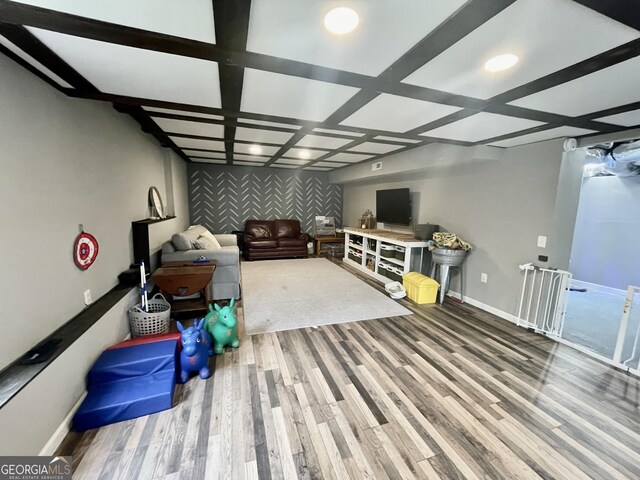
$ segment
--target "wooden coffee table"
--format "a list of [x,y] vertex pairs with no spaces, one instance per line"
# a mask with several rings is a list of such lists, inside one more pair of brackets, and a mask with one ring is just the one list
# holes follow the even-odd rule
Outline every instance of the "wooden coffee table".
[[[216,261],[210,261],[206,263],[182,262],[167,262],[159,268],[152,274],[151,278],[171,303],[173,312],[181,312],[207,310],[210,301],[209,286],[216,268]],[[182,297],[197,294],[201,294],[199,299],[175,299],[176,296]]]

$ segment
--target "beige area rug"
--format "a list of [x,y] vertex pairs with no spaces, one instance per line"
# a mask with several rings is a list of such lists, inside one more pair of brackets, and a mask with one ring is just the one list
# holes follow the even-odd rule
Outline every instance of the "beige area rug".
[[306,259],[247,261],[241,264],[245,332],[250,335],[254,334],[341,323],[412,314],[409,310],[340,267],[323,258]]

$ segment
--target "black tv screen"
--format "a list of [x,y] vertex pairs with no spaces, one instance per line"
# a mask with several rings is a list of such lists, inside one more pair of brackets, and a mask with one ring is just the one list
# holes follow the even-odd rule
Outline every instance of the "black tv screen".
[[401,188],[397,189],[381,190],[376,191],[376,220],[380,222],[407,225],[411,225],[411,211],[410,192],[409,188]]

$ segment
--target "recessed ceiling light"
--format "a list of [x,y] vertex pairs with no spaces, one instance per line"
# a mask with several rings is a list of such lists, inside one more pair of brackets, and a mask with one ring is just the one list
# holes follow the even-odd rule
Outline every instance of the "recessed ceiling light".
[[359,25],[359,16],[353,9],[345,7],[339,7],[331,10],[325,15],[324,22],[325,27],[332,33],[339,35],[343,35],[352,31]]
[[499,55],[492,58],[487,61],[484,66],[485,69],[491,72],[497,72],[501,71],[506,70],[514,66],[518,61],[518,57],[513,54],[502,54],[504,55]]
[[260,155],[262,152],[262,148],[258,145],[251,145],[248,150],[249,150],[249,153],[255,155]]
[[307,150],[300,150],[298,153],[298,157],[301,159],[309,159],[311,156],[311,152]]

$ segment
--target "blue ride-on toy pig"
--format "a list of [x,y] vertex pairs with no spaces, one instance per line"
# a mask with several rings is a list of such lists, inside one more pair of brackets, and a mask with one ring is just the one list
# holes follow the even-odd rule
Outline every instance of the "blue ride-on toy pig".
[[208,367],[208,357],[213,355],[213,350],[211,338],[208,332],[204,328],[205,320],[203,317],[198,323],[195,319],[193,326],[186,328],[178,321],[176,326],[181,333],[182,350],[180,356],[180,376],[182,383],[187,381],[191,372],[195,371],[199,373],[200,378],[205,379],[210,376],[210,371]]

